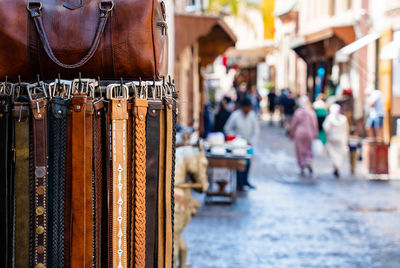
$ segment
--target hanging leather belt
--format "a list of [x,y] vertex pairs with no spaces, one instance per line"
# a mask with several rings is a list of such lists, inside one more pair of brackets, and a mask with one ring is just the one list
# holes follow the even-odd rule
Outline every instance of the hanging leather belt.
[[128,186],[127,192],[128,208],[127,206],[128,212],[128,229],[129,231],[127,235],[128,247],[128,252],[129,254],[128,259],[129,267],[134,267],[134,231],[135,233],[134,226],[134,175],[133,168],[134,150],[133,146],[134,142],[133,115],[133,99],[129,97],[127,104],[128,119],[127,124],[127,180]]
[[128,186],[127,173],[127,122],[128,118],[127,105],[127,99],[122,97],[111,98],[111,112],[112,134],[112,174],[113,172],[112,187],[112,250],[113,254],[112,258],[113,262],[113,267],[117,268],[124,267],[128,267],[128,242],[127,238],[128,230],[128,205],[127,190]]
[[103,153],[104,137],[105,133],[103,133],[104,105],[102,99],[95,101],[94,106],[93,133],[93,154],[94,188],[94,193],[95,198],[94,207],[94,213],[95,217],[94,228],[95,250],[94,248],[95,263],[95,267],[101,267],[102,259],[101,248],[102,242],[102,235],[103,221],[102,216],[103,204],[103,196],[102,198],[103,190],[103,183],[105,175],[103,164]]
[[[176,156],[176,131],[177,119],[178,111],[177,104],[178,94],[175,90],[175,86],[173,86],[172,99],[172,104],[173,108],[172,115],[172,122],[173,126],[172,135],[172,163],[171,182],[172,180],[171,187],[171,210],[172,232],[172,253],[174,254],[175,250],[174,249],[174,247],[178,245],[174,245],[174,225],[175,221],[174,216],[175,209],[174,211],[175,206],[174,197],[175,178]],[[172,255],[172,267],[174,267],[174,259]]]
[[165,267],[168,268],[172,267],[173,245],[173,239],[172,216],[172,180],[172,157],[173,149],[172,145],[173,135],[173,108],[172,99],[168,98],[165,101],[165,116],[166,128],[165,126],[166,133],[165,140],[166,138],[165,145],[166,146],[165,153],[165,195],[166,197],[165,202],[166,206],[165,223],[166,228],[165,233]]
[[15,206],[15,240],[14,244],[15,252],[15,267],[29,267],[29,246],[30,215],[29,211],[30,205],[29,196],[30,186],[29,188],[30,165],[29,161],[30,155],[30,141],[29,137],[30,129],[30,106],[28,100],[25,102],[15,102],[12,112],[15,126]]
[[145,268],[146,250],[146,120],[148,101],[144,99],[135,99],[134,102],[135,128],[135,267],[140,268]]
[[148,100],[148,109],[146,123],[146,177],[146,267],[153,268],[155,264],[156,252],[156,246],[157,222],[158,214],[157,216],[158,184],[159,152],[160,136],[160,111],[162,108],[162,102],[159,100]]
[[158,232],[157,247],[158,251],[157,266],[159,268],[164,268],[165,258],[165,197],[165,138],[166,134],[165,123],[166,118],[165,113],[165,109],[160,110],[160,118],[159,122],[160,126],[160,133],[159,141],[160,139],[159,150],[159,167],[158,190],[158,222],[157,226]]
[[49,217],[48,262],[51,267],[64,267],[64,221],[65,199],[65,165],[67,125],[67,106],[69,101],[64,98],[56,96],[51,101],[52,105],[50,115],[49,148],[50,159],[49,168]]
[[92,145],[91,120],[93,112],[93,106],[86,94],[76,93],[72,99],[72,106],[73,110],[72,115],[72,172],[71,195],[71,218],[72,216],[70,251],[71,259],[70,263],[72,267],[93,267],[93,208],[92,174],[91,170],[92,160]]
[[33,265],[38,268],[42,268],[47,266],[47,257],[48,219],[48,160],[47,127],[48,121],[47,108],[48,100],[44,97],[38,97],[40,98],[31,99],[30,104],[33,117],[32,116],[33,139],[33,183],[34,187],[33,196],[34,200],[33,213],[33,221],[34,225],[33,236]]
[[11,114],[10,110],[11,110],[10,96],[2,93],[0,96],[0,179],[0,213],[3,215],[0,221],[1,229],[0,237],[2,242],[0,248],[1,252],[0,263],[0,267],[12,267],[12,253],[13,231],[13,206],[14,202],[13,187],[13,142],[12,138],[13,138]]

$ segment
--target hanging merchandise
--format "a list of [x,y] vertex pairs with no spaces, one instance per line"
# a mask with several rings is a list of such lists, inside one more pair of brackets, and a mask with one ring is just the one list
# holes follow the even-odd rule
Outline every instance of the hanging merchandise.
[[111,1],[89,0],[38,1],[28,0],[0,0],[0,11],[2,18],[0,29],[0,77],[8,75],[10,79],[16,80],[19,73],[25,79],[32,80],[39,74],[47,79],[57,77],[57,73],[62,73],[64,77],[73,79],[79,71],[89,76],[113,79],[121,77],[136,79],[140,77],[152,80],[154,74],[158,79],[167,74],[168,41],[165,5],[163,1],[155,0],[119,0]]
[[117,268],[134,267],[173,267],[173,231],[174,139],[176,123],[176,101],[177,95],[173,81],[102,81],[95,79],[84,79],[79,76],[75,80],[56,79],[52,82],[38,81],[34,83],[18,82],[14,84],[8,82],[0,83],[0,137],[2,141],[0,148],[0,171],[2,176],[1,201],[3,230],[1,234],[4,241],[0,259],[3,267],[113,267]]

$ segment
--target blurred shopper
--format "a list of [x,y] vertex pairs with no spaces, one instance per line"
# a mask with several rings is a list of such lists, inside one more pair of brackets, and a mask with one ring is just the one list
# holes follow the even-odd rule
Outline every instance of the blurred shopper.
[[376,89],[369,93],[369,95],[368,102],[367,102],[370,107],[370,111],[366,122],[366,127],[369,138],[374,138],[378,141],[382,141],[383,139],[383,125],[384,111],[382,95],[381,91],[378,89]]
[[311,109],[311,105],[309,100],[307,96],[300,97],[298,102],[299,106],[294,115],[292,122],[291,121],[290,135],[294,140],[295,144],[296,154],[299,166],[301,170],[301,175],[304,175],[304,170],[307,168],[311,175],[313,172],[312,165],[311,167],[313,157],[312,150],[312,145],[313,139],[318,138],[318,123],[315,112]]
[[246,98],[247,92],[247,83],[245,82],[241,82],[237,89],[236,96],[236,107],[239,108],[242,101]]
[[334,177],[340,177],[339,170],[343,163],[345,157],[347,153],[348,145],[349,130],[349,126],[347,118],[341,112],[341,107],[337,104],[332,104],[329,110],[329,114],[323,124],[323,127],[327,135],[326,150],[327,148],[328,155],[331,160],[334,167]]
[[318,138],[324,145],[326,142],[326,134],[323,128],[323,123],[328,113],[327,110],[327,105],[325,101],[324,102],[324,98],[323,94],[319,94],[316,100],[313,104],[313,107],[316,113],[317,118],[318,122],[318,126],[319,130]]
[[289,90],[287,91],[287,95],[282,98],[280,104],[283,108],[284,118],[284,126],[288,133],[290,132],[290,128],[293,117],[295,112],[296,106],[296,101],[293,93]]
[[224,97],[220,103],[218,112],[215,116],[214,123],[214,127],[213,131],[216,132],[224,132],[224,127],[229,118],[231,114],[231,107],[230,107],[232,102],[231,98],[227,97]]
[[268,95],[268,108],[270,116],[270,124],[272,124],[273,118],[273,116],[275,112],[276,101],[277,97],[275,92],[275,88],[273,87],[272,87],[269,92]]
[[260,103],[262,99],[259,93],[258,93],[256,85],[252,86],[248,92],[246,97],[249,98],[252,104],[254,110],[257,115],[259,114],[260,110]]
[[[224,128],[226,135],[232,135],[239,136],[247,141],[250,145],[254,144],[259,133],[259,125],[257,117],[253,109],[250,99],[246,98],[242,100],[240,108],[231,114]],[[246,169],[244,172],[237,172],[238,190],[243,190],[244,186],[248,186],[250,188],[255,188],[248,182],[248,177],[250,166],[250,160],[247,160]]]

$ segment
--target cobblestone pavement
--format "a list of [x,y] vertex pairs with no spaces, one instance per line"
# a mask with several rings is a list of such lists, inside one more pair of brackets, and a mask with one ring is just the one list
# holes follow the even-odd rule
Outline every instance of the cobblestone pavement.
[[[203,205],[184,232],[184,237],[189,248],[188,257],[189,267],[200,268],[214,267],[218,268],[294,267],[380,267],[385,268],[400,267],[400,181],[390,181],[380,182],[351,177],[345,172],[342,179],[336,181],[331,174],[332,169],[326,157],[317,158],[314,164],[315,174],[313,178],[300,178],[294,155],[293,145],[286,137],[283,129],[263,125],[261,137],[255,147],[256,151],[252,164],[251,180],[258,188],[241,194],[233,205]],[[344,164],[344,170],[349,168]],[[204,197],[197,195],[200,200]]]

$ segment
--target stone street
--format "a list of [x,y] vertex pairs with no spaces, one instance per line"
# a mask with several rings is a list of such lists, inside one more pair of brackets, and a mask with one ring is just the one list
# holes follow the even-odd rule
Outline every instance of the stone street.
[[[385,268],[400,267],[400,215],[399,211],[400,191],[400,181],[372,181],[359,177],[349,176],[348,164],[344,164],[342,178],[338,180],[333,178],[331,165],[326,157],[320,157],[314,161],[314,177],[300,178],[294,154],[294,147],[281,128],[268,126],[263,122],[260,138],[255,147],[255,155],[253,159],[250,180],[257,188],[240,194],[233,205],[202,205],[183,234],[188,247],[188,262],[191,268],[202,268],[213,267],[217,268],[300,267],[380,267]],[[204,195],[195,195],[199,200],[203,200]]]

